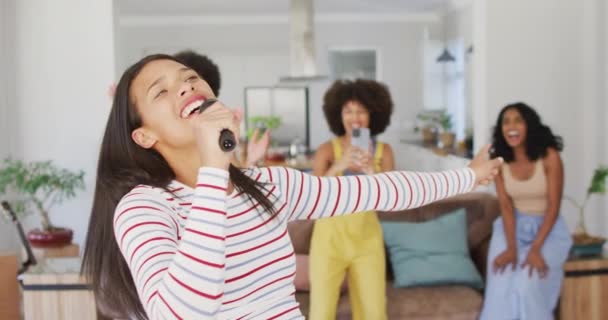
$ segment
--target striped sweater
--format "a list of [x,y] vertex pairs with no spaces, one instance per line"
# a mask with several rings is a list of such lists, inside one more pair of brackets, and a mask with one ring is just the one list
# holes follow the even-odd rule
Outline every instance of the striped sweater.
[[303,319],[294,295],[295,256],[286,226],[289,221],[300,219],[316,219],[346,213],[372,210],[391,211],[418,207],[428,203],[471,190],[474,185],[474,172],[469,168],[435,173],[393,172],[367,176],[333,177],[317,177],[282,167],[254,168],[245,171],[249,176],[266,184],[265,193],[274,201],[276,212],[272,215],[240,193],[227,194],[228,171],[211,168],[200,168],[195,190],[174,180],[167,188],[171,191],[140,185],[123,197],[116,208],[114,223],[116,240],[129,266],[141,301],[150,319]]

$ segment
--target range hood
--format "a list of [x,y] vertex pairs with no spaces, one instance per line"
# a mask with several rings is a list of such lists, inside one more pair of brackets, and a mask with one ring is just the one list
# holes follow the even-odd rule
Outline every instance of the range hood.
[[280,78],[280,82],[305,82],[325,79],[328,77],[319,74],[316,62],[315,53],[314,20],[314,13],[313,0],[291,0],[289,20],[290,26],[290,35],[289,44],[290,56],[289,75]]

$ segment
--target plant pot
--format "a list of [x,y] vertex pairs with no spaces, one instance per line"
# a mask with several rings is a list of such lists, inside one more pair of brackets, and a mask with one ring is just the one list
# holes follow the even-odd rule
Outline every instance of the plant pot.
[[590,236],[586,234],[580,235],[574,235],[573,238],[574,242],[570,252],[571,257],[587,257],[598,256],[602,255],[603,251],[603,247],[606,240],[603,238]]
[[444,132],[440,134],[440,140],[442,144],[443,148],[449,149],[453,148],[455,139],[455,135],[454,133]]
[[73,232],[71,229],[63,228],[54,228],[48,231],[44,231],[39,229],[34,229],[28,232],[27,235],[28,241],[31,243],[32,247],[43,248],[55,247],[59,247],[67,245],[71,243],[73,236]]
[[434,128],[429,126],[422,128],[421,133],[422,131],[423,141],[424,143],[431,144],[435,144],[436,140],[436,132]]

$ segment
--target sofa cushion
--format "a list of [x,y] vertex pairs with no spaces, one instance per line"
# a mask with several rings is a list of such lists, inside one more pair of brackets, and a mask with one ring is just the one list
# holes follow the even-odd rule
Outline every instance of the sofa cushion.
[[388,249],[390,262],[394,273],[395,285],[399,287],[422,286],[433,286],[449,284],[462,284],[471,286],[475,288],[483,288],[483,283],[481,277],[470,257],[467,245],[467,236],[466,217],[464,209],[458,209],[452,213],[430,221],[419,223],[397,222],[382,222],[385,243]]
[[[487,245],[490,239],[493,223],[500,214],[499,205],[496,196],[488,193],[474,192],[456,196],[436,202],[427,205],[419,208],[394,212],[379,212],[378,215],[381,221],[393,221],[422,222],[435,219],[453,211],[459,208],[465,208],[467,216],[468,242],[471,255],[480,274],[486,275]],[[390,264],[387,259],[387,278],[393,279],[392,269]]]

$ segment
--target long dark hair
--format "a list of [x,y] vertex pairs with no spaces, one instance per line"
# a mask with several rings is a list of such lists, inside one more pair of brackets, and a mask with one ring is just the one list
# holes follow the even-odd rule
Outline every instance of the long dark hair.
[[[175,178],[175,174],[164,158],[155,150],[142,148],[131,139],[131,132],[142,125],[141,118],[129,95],[132,81],[149,62],[157,60],[177,60],[170,55],[158,54],[145,57],[126,70],[118,83],[111,110],[103,138],[98,163],[97,176],[92,211],[89,224],[82,264],[82,272],[90,281],[100,309],[108,309],[122,317],[146,318],[146,313],[139,299],[129,268],[120,251],[116,241],[113,226],[114,211],[121,198],[135,187],[141,184],[166,189],[171,181]],[[258,183],[246,175],[239,169],[231,165],[229,169],[230,179],[238,191],[243,192],[251,199],[257,201],[269,212],[273,212],[272,202],[263,193],[264,185]]]
[[518,111],[526,123],[527,131],[526,139],[525,143],[526,147],[526,153],[529,159],[533,161],[546,156],[548,148],[553,148],[560,152],[563,148],[562,137],[553,134],[552,130],[547,126],[543,124],[539,115],[532,107],[522,102],[518,102],[505,106],[500,112],[495,125],[493,135],[493,149],[492,156],[496,157],[500,156],[507,162],[514,162],[514,153],[512,148],[507,144],[502,131],[502,123],[505,112],[510,109],[514,109]]

